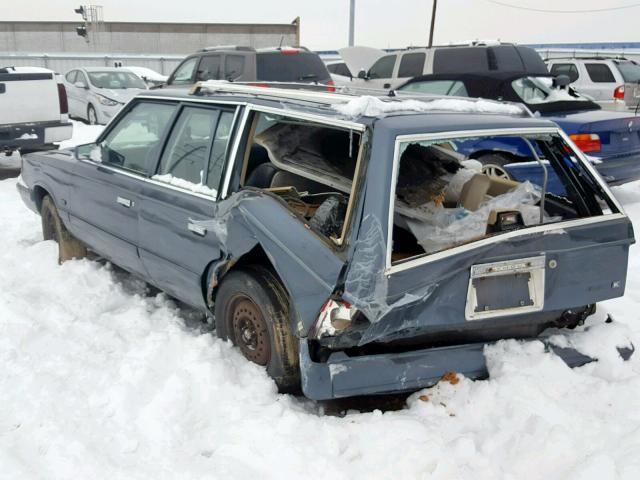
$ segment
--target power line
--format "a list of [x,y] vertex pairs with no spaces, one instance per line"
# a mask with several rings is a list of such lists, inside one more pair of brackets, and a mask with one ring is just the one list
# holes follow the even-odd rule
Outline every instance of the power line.
[[501,6],[522,10],[544,13],[574,14],[587,13],[598,13],[640,7],[640,3],[636,3],[629,5],[596,9],[572,10],[559,10],[541,9],[537,8],[520,6],[497,0],[484,0],[487,2]]

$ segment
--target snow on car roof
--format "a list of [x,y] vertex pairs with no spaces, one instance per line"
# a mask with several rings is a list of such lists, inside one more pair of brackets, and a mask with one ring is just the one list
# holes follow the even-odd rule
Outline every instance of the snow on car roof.
[[486,113],[519,116],[529,115],[527,111],[519,105],[480,99],[461,99],[449,97],[428,97],[417,99],[392,100],[393,97],[387,97],[384,101],[382,97],[367,96],[361,96],[352,99],[345,103],[334,105],[333,108],[339,113],[348,117],[355,118],[363,116],[377,117],[388,113],[403,112],[428,112],[433,111],[475,113]]

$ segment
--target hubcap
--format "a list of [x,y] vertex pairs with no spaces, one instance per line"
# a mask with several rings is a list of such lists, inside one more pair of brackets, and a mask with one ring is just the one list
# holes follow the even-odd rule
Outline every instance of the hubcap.
[[247,297],[241,297],[232,305],[231,314],[232,326],[236,343],[240,348],[244,356],[251,361],[260,365],[266,365],[270,357],[270,348],[267,327],[262,314],[259,309],[252,300]]
[[487,164],[482,167],[482,173],[488,176],[493,177],[505,179],[511,179],[509,173],[501,166],[493,164]]
[[89,111],[89,123],[92,124],[92,125],[97,123],[97,116],[95,110],[92,108],[90,108]]

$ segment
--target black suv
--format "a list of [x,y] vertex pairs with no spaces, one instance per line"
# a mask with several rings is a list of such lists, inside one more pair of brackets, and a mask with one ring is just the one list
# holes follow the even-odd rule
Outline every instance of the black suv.
[[167,84],[172,86],[193,84],[198,81],[211,80],[222,80],[242,82],[278,82],[324,84],[333,92],[333,82],[325,65],[318,55],[303,47],[274,47],[257,50],[251,47],[235,46],[222,46],[220,47],[209,47],[187,57],[174,71],[168,79]]

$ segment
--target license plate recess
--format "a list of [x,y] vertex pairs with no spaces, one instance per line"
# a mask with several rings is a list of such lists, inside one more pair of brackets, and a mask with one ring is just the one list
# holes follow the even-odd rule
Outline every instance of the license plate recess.
[[539,256],[484,264],[473,265],[471,268],[465,312],[466,320],[476,320],[539,311],[544,307],[544,292],[546,259],[544,255]]

